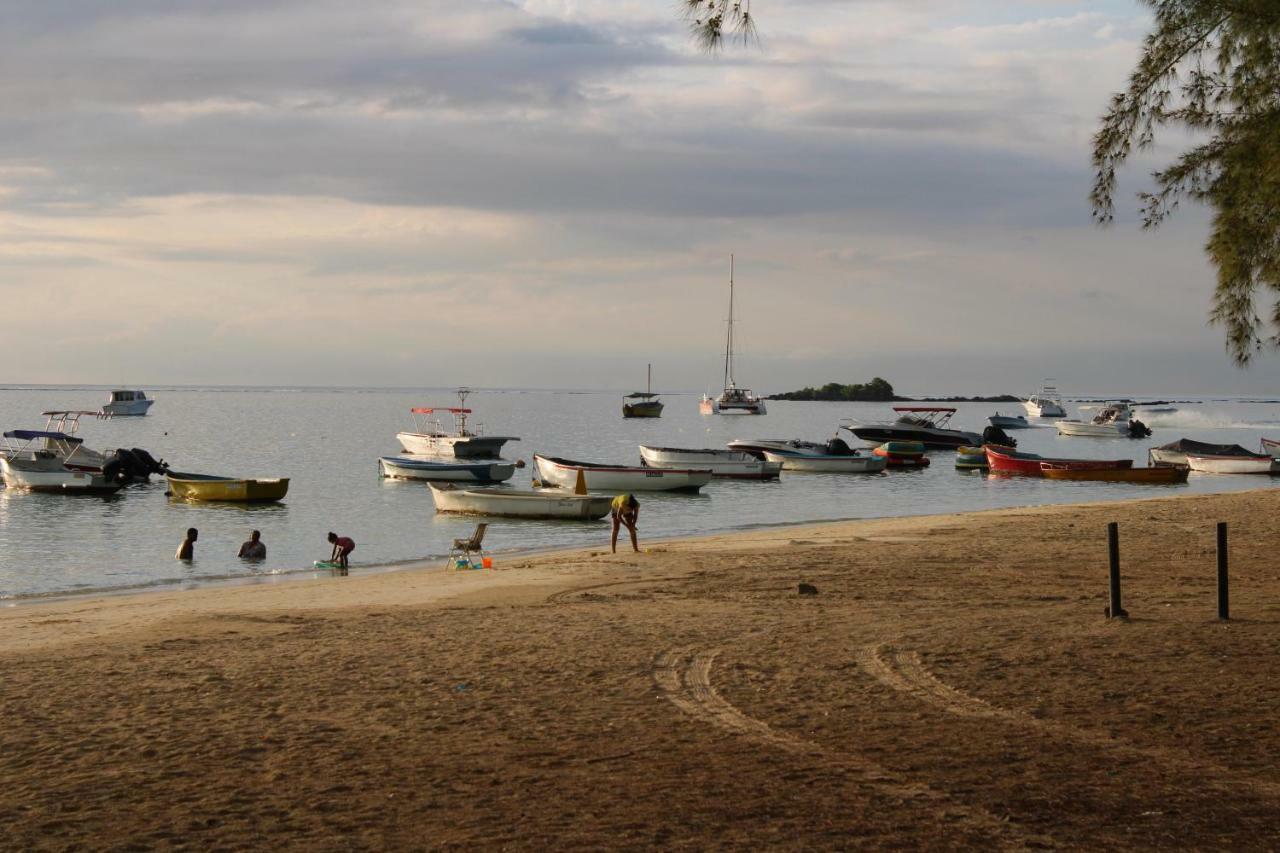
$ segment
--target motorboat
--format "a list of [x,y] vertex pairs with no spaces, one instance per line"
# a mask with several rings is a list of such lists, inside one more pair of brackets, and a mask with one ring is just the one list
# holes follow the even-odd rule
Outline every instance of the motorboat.
[[1192,471],[1215,474],[1280,474],[1280,460],[1268,454],[1252,454],[1248,456],[1203,454],[1187,452],[1187,463]]
[[782,468],[780,464],[764,460],[744,451],[709,449],[695,449],[656,447],[641,445],[639,449],[644,466],[652,468],[681,468],[710,469],[714,477],[745,479],[777,479]]
[[380,474],[385,478],[434,481],[459,481],[479,483],[493,483],[504,482],[512,477],[517,467],[517,463],[498,460],[451,461],[430,457],[424,458],[401,455],[379,457]]
[[764,451],[766,461],[780,465],[786,471],[814,473],[875,473],[883,471],[889,460],[870,454],[854,452],[847,454],[813,454],[794,451],[787,452]]
[[646,392],[636,392],[628,395],[622,409],[624,418],[659,418],[665,406],[651,390],[651,365],[648,366]]
[[169,495],[175,498],[194,501],[239,502],[269,502],[281,500],[287,495],[290,478],[240,478],[169,471],[166,475]]
[[1151,484],[1187,483],[1190,468],[1185,465],[1158,465],[1140,468],[1093,468],[1059,463],[1041,462],[1041,476],[1047,479],[1056,480],[1097,481]]
[[1056,424],[1058,435],[1067,436],[1117,438],[1121,437],[1140,438],[1148,436],[1152,433],[1141,421],[1132,418],[1132,411],[1127,401],[1112,401],[1098,409],[1092,419],[1088,421],[1073,419],[1060,420]]
[[[482,426],[468,427],[467,421],[473,410],[465,406],[466,399],[472,392],[465,387],[457,389],[459,407],[423,407],[410,409],[415,425],[414,431],[399,432],[396,438],[407,453],[440,457],[464,459],[498,458],[505,442],[520,440],[513,436],[484,435]],[[450,432],[444,429],[438,418],[429,417],[445,412],[453,417],[454,429]],[[420,416],[429,418],[423,422],[418,421]]]
[[1040,391],[1029,396],[1023,405],[1029,417],[1050,418],[1061,418],[1067,416],[1053,379],[1045,379]]
[[1187,456],[1192,453],[1203,456],[1236,456],[1244,458],[1256,458],[1258,454],[1237,444],[1214,444],[1184,438],[1148,450],[1148,455],[1153,464],[1188,464]]
[[957,409],[948,407],[905,406],[893,408],[900,415],[894,422],[885,424],[862,424],[849,421],[842,423],[840,428],[851,432],[860,439],[877,445],[889,441],[917,441],[929,448],[954,448],[960,446],[972,446],[984,444],[982,436],[976,433],[950,428],[949,424]]
[[113,416],[144,416],[155,401],[147,397],[143,391],[137,390],[111,390],[109,400],[103,407],[101,411],[104,415]]
[[1043,476],[1042,463],[1048,463],[1073,466],[1078,469],[1097,469],[1130,468],[1134,465],[1132,459],[1103,460],[1050,458],[1031,453],[1018,451],[1012,448],[986,445],[985,450],[988,460],[990,472],[994,474],[1007,474],[1039,477]]
[[925,454],[925,447],[923,443],[915,441],[889,441],[878,446],[871,452],[875,455],[886,459],[888,466],[905,468],[912,467],[928,467],[931,461]]
[[562,458],[540,456],[534,454],[534,477],[544,485],[578,490],[581,485],[584,489],[619,493],[639,491],[683,491],[696,492],[712,480],[713,472],[708,468],[661,469],[637,466],[620,466],[570,460]]
[[[729,450],[743,452],[762,460],[766,451],[787,452],[792,451],[817,454],[831,451],[830,443],[808,441],[799,439],[736,439],[731,441],[726,445]],[[849,452],[849,446],[841,440],[844,454]]]
[[124,485],[134,482],[147,482],[152,474],[163,474],[167,469],[167,464],[154,458],[150,453],[140,448],[119,448],[109,453],[90,449],[77,434],[81,418],[88,416],[97,418],[112,417],[99,411],[85,410],[48,410],[40,413],[47,418],[44,432],[60,434],[65,438],[61,441],[46,441],[43,449],[56,453],[69,469],[103,474],[107,479],[117,481]]
[[1002,429],[1027,429],[1031,426],[1024,415],[1002,415],[998,412],[988,417],[989,425]]
[[975,447],[963,446],[956,448],[955,468],[963,470],[988,470],[989,464],[984,447]]
[[60,432],[20,430],[4,432],[4,445],[0,452],[0,476],[7,488],[22,491],[67,494],[108,495],[120,490],[124,484],[99,468],[72,468],[67,463],[75,458],[82,445],[82,440]]
[[610,513],[613,495],[581,494],[566,493],[563,489],[521,490],[501,488],[482,488],[476,489],[430,483],[437,512],[517,518],[544,519],[596,520]]
[[747,389],[736,386],[734,375],[733,328],[734,320],[734,270],[733,257],[731,254],[731,272],[729,286],[729,311],[726,340],[724,378],[724,386],[720,395],[714,398],[705,393],[700,403],[700,413],[706,415],[763,415],[767,413],[765,400]]

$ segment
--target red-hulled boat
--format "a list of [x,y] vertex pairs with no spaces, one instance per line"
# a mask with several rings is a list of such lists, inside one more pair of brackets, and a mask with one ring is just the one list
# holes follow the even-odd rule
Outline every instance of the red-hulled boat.
[[1015,474],[1036,477],[1043,477],[1041,463],[1047,463],[1075,470],[1102,470],[1131,468],[1134,462],[1130,459],[1101,460],[1045,458],[1036,454],[1022,452],[1006,447],[987,444],[984,448],[987,455],[990,473],[999,474]]

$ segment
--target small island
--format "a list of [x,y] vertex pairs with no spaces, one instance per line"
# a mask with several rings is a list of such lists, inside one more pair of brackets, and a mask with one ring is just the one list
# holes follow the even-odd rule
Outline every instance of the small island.
[[955,396],[940,398],[917,398],[898,396],[889,382],[880,377],[875,377],[870,382],[849,384],[830,382],[818,388],[807,387],[798,391],[779,393],[766,398],[772,400],[805,401],[873,402],[966,402],[1019,403],[1023,398],[1008,394],[984,397],[980,396],[971,397]]

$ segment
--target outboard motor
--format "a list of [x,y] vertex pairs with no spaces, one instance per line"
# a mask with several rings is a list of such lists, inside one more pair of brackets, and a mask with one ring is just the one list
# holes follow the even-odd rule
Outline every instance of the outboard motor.
[[110,456],[104,463],[102,469],[103,477],[109,482],[127,482],[129,477],[128,473],[124,469],[124,464],[117,453]]
[[1130,438],[1144,438],[1150,436],[1152,432],[1141,420],[1131,419],[1129,423],[1129,431],[1128,433]]
[[145,450],[138,448],[133,448],[131,451],[132,455],[136,458],[146,475],[155,474],[162,474],[166,472],[169,466],[162,460],[158,461]]
[[1011,437],[1002,429],[994,425],[989,425],[983,430],[982,437],[984,444],[992,444],[1013,447],[1017,446],[1016,440]]
[[826,443],[826,450],[829,455],[842,456],[852,455],[852,450],[848,444],[839,437],[834,437]]

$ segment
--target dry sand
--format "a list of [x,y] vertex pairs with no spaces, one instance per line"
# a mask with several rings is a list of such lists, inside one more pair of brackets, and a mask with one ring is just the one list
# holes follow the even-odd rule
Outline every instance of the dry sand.
[[[652,849],[1023,848],[1275,848],[1280,845],[1280,793],[1277,656],[1280,646],[1280,492],[1262,492],[847,523],[666,543],[638,555],[580,552],[501,560],[495,572],[445,573],[433,568],[319,581],[57,602],[11,609],[0,615],[0,845],[5,849]],[[1107,620],[1105,521],[1120,522],[1129,621]],[[1214,521],[1232,524],[1232,622],[1215,619]],[[817,586],[816,597],[796,594],[801,581]]]

